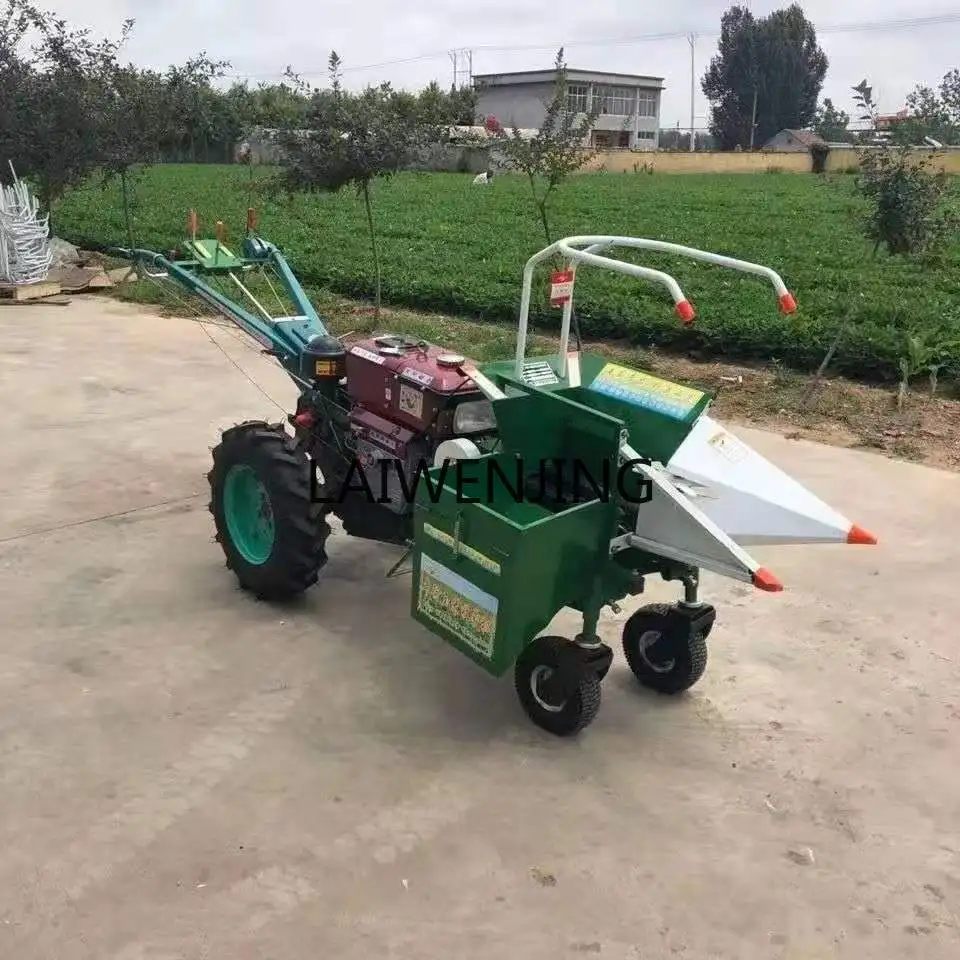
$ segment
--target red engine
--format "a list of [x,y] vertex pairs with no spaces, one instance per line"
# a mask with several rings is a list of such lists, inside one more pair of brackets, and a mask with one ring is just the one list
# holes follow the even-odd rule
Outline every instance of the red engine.
[[394,335],[385,335],[352,343],[346,354],[346,387],[350,401],[349,426],[358,460],[368,484],[381,499],[378,505],[395,514],[408,514],[413,508],[398,474],[407,478],[407,491],[414,476],[433,466],[433,455],[440,442],[455,436],[476,436],[496,430],[491,406],[470,378],[459,371],[467,359],[434,344]]
[[387,335],[354,343],[347,352],[346,367],[349,394],[354,406],[402,425],[419,434],[429,431],[449,436],[452,424],[440,421],[451,420],[455,400],[480,394],[472,380],[457,370],[466,359],[436,345],[399,336]]

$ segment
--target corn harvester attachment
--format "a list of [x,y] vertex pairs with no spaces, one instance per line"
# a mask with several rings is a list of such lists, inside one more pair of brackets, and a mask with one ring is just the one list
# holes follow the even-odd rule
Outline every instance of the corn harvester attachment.
[[[570,342],[576,272],[584,267],[608,270],[665,288],[682,323],[694,322],[694,310],[673,276],[610,256],[615,248],[682,256],[751,275],[772,284],[782,312],[793,313],[797,305],[778,274],[766,267],[678,245],[630,237],[586,236],[564,238],[531,257],[523,271],[516,356],[481,364],[438,345],[390,332],[345,342],[330,333],[277,247],[258,236],[252,210],[239,256],[227,247],[221,223],[214,238],[198,238],[196,216],[191,214],[189,239],[168,256],[141,249],[116,251],[230,319],[281,364],[300,391],[286,422],[248,421],[224,431],[212,454],[210,510],[227,564],[243,588],[265,601],[287,600],[314,586],[325,563],[332,516],[349,535],[406,549],[390,576],[405,563],[412,576],[411,617],[496,678],[512,670],[519,702],[533,723],[556,735],[575,735],[595,718],[614,651],[597,635],[601,609],[642,593],[646,578],[656,575],[683,588],[678,603],[640,605],[625,622],[620,639],[626,662],[641,686],[676,695],[702,678],[717,611],[700,597],[701,570],[737,580],[769,593],[782,590],[780,580],[747,552],[755,544],[876,544],[876,540],[709,417],[710,395],[575,349]],[[528,358],[526,348],[533,276],[538,265],[559,262],[565,267],[553,274],[552,304],[563,309],[557,353]],[[572,639],[543,633],[564,607],[579,613],[583,625]],[[276,300],[281,310],[273,314],[262,304]]]

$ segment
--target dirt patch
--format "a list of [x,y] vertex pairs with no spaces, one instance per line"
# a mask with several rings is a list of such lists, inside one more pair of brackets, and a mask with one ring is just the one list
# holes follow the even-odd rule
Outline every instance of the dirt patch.
[[805,410],[800,405],[810,379],[794,373],[718,363],[707,364],[659,354],[649,365],[666,378],[695,382],[715,394],[713,410],[719,419],[777,431],[791,438],[808,439],[843,447],[873,449],[887,455],[945,469],[960,470],[960,401],[910,391],[901,410],[897,408],[896,390],[862,385],[839,379],[824,380]]

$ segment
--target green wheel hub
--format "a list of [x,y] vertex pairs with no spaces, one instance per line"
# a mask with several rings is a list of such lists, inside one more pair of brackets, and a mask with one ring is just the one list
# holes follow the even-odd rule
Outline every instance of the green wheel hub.
[[225,479],[223,493],[223,511],[229,534],[237,550],[247,562],[253,565],[263,565],[272,554],[275,538],[274,518],[269,494],[254,470],[247,465],[235,464],[230,469]]

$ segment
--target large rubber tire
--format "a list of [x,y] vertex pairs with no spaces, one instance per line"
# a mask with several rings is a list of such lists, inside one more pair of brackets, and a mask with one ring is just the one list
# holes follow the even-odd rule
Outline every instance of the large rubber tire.
[[709,631],[690,633],[673,605],[665,604],[650,604],[635,611],[624,625],[622,636],[623,652],[632,672],[641,685],[664,694],[678,694],[695,685],[702,677],[706,668],[708,656],[706,638]]
[[[293,599],[317,582],[319,572],[327,561],[325,543],[331,531],[323,505],[313,501],[312,463],[281,425],[249,420],[223,432],[220,443],[213,449],[213,466],[208,475],[211,491],[210,508],[227,567],[235,573],[241,587],[262,600],[277,602]],[[255,492],[260,496],[259,509],[254,511]]]
[[563,702],[550,701],[540,694],[538,688],[540,683],[560,667],[570,642],[561,637],[543,636],[533,640],[521,654],[515,665],[515,686],[518,698],[528,716],[537,726],[557,736],[571,736],[580,732],[596,718],[601,704],[601,682],[595,671],[586,669],[580,673],[575,692]]

